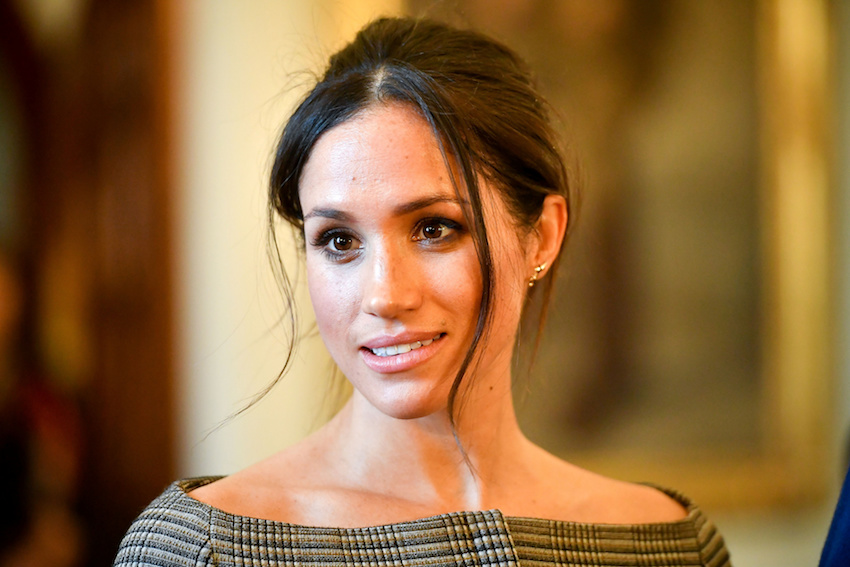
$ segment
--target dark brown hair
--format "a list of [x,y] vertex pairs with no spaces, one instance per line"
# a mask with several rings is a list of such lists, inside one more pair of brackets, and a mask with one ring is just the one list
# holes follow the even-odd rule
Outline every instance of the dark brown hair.
[[[520,230],[531,231],[539,218],[546,195],[555,194],[566,197],[569,215],[571,202],[566,170],[549,118],[548,108],[537,90],[526,65],[512,50],[484,35],[429,20],[406,18],[383,18],[366,25],[352,42],[331,57],[323,76],[297,108],[283,130],[275,153],[270,182],[270,235],[274,254],[278,250],[274,233],[275,215],[280,215],[303,234],[303,218],[299,198],[299,181],[312,149],[322,134],[374,105],[392,103],[406,104],[431,125],[460,201],[468,203],[464,211],[478,257],[483,284],[475,334],[454,381],[448,401],[449,414],[453,424],[457,390],[478,349],[486,346],[485,338],[492,312],[494,267],[482,207],[479,175],[497,188]],[[549,277],[532,291],[543,288],[538,337],[553,279]],[[291,290],[285,272],[281,272],[284,292],[291,306]]]

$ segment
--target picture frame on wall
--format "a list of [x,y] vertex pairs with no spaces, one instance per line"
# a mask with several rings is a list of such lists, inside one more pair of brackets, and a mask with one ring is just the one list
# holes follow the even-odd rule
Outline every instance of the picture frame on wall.
[[[827,494],[836,460],[830,396],[833,385],[833,320],[830,147],[830,7],[826,1],[690,2],[673,0],[578,2],[500,2],[473,0],[439,3],[409,0],[410,12],[467,24],[515,45],[531,64],[562,128],[579,204],[543,335],[535,360],[519,357],[515,372],[517,409],[527,435],[560,457],[599,472],[632,481],[650,480],[676,486],[707,506],[724,507],[803,504]],[[533,328],[519,342],[534,343]]]

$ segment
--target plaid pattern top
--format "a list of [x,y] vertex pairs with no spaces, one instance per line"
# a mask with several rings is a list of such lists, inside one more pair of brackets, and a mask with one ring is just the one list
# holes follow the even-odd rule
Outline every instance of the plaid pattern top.
[[212,481],[216,478],[198,478],[175,482],[138,517],[124,538],[115,561],[115,566],[204,566],[415,567],[467,567],[682,566],[729,567],[729,556],[722,538],[714,526],[692,502],[675,492],[666,492],[688,509],[687,518],[677,522],[634,525],[587,524],[531,518],[504,517],[498,510],[451,513],[418,520],[374,527],[352,528],[309,527],[230,514],[191,498],[186,492]]

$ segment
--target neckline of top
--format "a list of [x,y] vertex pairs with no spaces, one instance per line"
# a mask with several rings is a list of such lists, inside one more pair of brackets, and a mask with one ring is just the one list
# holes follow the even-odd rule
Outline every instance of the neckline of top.
[[181,497],[189,500],[195,505],[227,519],[278,526],[312,532],[339,532],[392,531],[396,532],[424,527],[434,524],[445,524],[447,520],[462,518],[490,521],[519,525],[541,525],[580,529],[597,528],[635,530],[645,529],[655,531],[661,528],[676,528],[693,524],[695,518],[701,514],[699,508],[689,499],[677,491],[651,484],[647,484],[674,499],[686,509],[687,514],[684,518],[675,521],[633,524],[593,523],[522,516],[506,516],[499,509],[454,511],[425,517],[391,523],[351,527],[313,526],[235,514],[221,509],[192,497],[190,491],[223,478],[223,475],[185,478],[172,483],[171,488],[179,493]]

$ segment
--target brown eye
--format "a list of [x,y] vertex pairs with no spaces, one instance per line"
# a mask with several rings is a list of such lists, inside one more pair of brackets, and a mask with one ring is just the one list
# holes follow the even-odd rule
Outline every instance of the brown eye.
[[459,223],[445,218],[430,218],[424,220],[417,225],[413,240],[421,243],[424,245],[438,245],[447,244],[454,241],[459,235],[462,229]]
[[335,250],[342,251],[350,250],[354,241],[351,237],[344,235],[335,235],[332,240],[332,245]]
[[443,224],[430,224],[424,226],[422,230],[422,234],[424,238],[430,239],[441,238],[444,228]]

